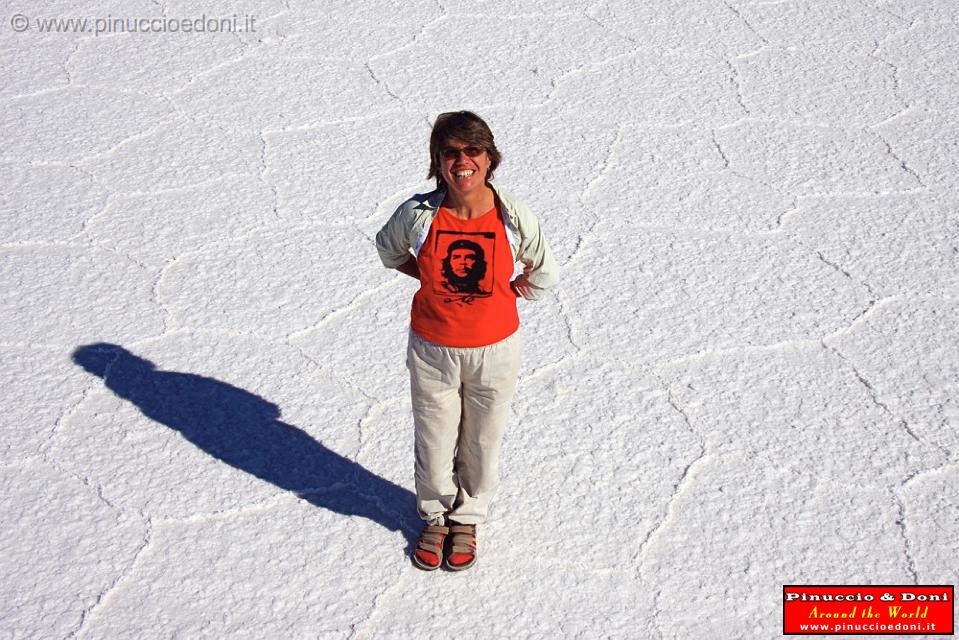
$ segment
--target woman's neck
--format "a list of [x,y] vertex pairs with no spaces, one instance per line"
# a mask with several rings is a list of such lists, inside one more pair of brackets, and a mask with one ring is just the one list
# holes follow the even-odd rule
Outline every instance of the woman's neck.
[[468,220],[480,217],[495,206],[495,194],[491,187],[484,184],[483,188],[467,194],[458,194],[449,189],[441,205],[452,212],[455,217]]

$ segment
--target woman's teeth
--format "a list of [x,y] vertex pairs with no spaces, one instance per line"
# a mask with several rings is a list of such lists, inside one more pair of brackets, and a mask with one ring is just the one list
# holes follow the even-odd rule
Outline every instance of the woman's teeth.
[[455,172],[454,175],[458,177],[468,177],[473,175],[474,171],[470,170],[466,170],[468,171]]

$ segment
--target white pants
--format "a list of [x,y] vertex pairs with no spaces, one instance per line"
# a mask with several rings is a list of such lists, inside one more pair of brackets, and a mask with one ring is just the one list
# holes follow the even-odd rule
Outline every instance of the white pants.
[[415,437],[415,481],[418,511],[424,520],[437,525],[445,519],[462,524],[479,524],[485,522],[490,501],[498,483],[498,463],[503,433],[516,387],[521,347],[519,331],[499,342],[484,347],[468,348],[448,347],[429,342],[410,330],[407,363],[410,374]]

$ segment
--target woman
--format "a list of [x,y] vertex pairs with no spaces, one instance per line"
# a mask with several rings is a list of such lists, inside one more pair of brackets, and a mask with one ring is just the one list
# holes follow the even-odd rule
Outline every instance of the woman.
[[[558,280],[557,265],[538,221],[525,205],[490,183],[501,158],[488,125],[475,113],[463,111],[440,114],[431,131],[429,178],[436,178],[437,190],[417,195],[402,204],[376,236],[377,251],[384,265],[420,280],[420,288],[413,297],[407,363],[410,372],[415,438],[415,480],[418,511],[426,523],[411,560],[419,569],[432,570],[443,564],[450,570],[462,570],[476,563],[476,525],[484,523],[498,479],[498,459],[502,436],[516,386],[520,355],[516,298],[537,299]],[[522,262],[523,274],[513,280],[515,262]]]

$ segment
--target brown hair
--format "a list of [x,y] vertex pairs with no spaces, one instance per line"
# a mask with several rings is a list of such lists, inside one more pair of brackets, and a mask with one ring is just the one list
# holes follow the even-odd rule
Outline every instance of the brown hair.
[[446,187],[440,171],[442,146],[450,139],[462,140],[468,146],[480,147],[486,151],[490,159],[490,165],[486,179],[491,181],[495,169],[499,166],[502,158],[494,142],[494,137],[490,129],[484,120],[474,113],[469,111],[445,112],[439,115],[434,123],[430,139],[430,155],[431,163],[427,178],[436,178],[437,188]]

